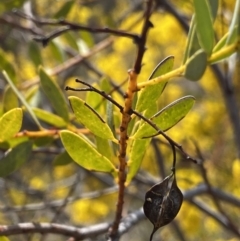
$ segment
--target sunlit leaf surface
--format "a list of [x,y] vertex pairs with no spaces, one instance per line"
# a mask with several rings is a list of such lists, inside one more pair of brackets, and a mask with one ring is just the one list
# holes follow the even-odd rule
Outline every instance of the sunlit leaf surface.
[[77,163],[81,166],[88,170],[93,171],[116,173],[116,169],[110,160],[109,160],[104,156],[97,151],[87,140],[80,136],[69,131],[61,131],[60,135],[63,144],[70,157]]
[[71,106],[78,121],[80,122],[94,134],[102,138],[108,139],[112,140],[116,142],[117,141],[114,136],[110,128],[102,118],[88,106],[85,102],[78,98],[73,96],[72,95],[69,99]]
[[[139,92],[139,97],[136,105],[136,109],[138,112],[142,112],[157,101],[165,87],[167,83],[167,81],[163,81],[165,82],[162,82],[152,86],[148,86]],[[158,65],[150,76],[149,79],[153,79],[154,78],[162,75],[172,70],[174,61],[174,56],[170,56],[166,58],[161,62]]]
[[0,177],[4,177],[15,171],[23,165],[27,160],[31,152],[32,148],[32,143],[28,141],[19,144],[10,150],[9,151],[1,160],[0,163]]
[[186,69],[184,75],[187,79],[194,81],[196,81],[200,79],[203,75],[206,69],[207,65],[207,57],[206,53],[202,50],[199,50],[190,58],[186,64]]
[[[156,114],[150,118],[151,121],[155,123],[160,130],[165,131],[169,129],[175,125],[181,120],[183,119],[193,106],[195,99],[193,96],[186,96],[184,97],[179,99],[170,104]],[[140,127],[136,133],[132,138],[137,139],[150,136],[150,135],[154,135],[157,131],[147,123],[143,123]]]
[[67,123],[64,120],[64,119],[59,116],[45,110],[34,107],[32,109],[36,116],[41,120],[51,125],[59,128],[66,127]]
[[209,56],[211,54],[214,44],[214,31],[213,26],[211,9],[208,0],[204,0],[198,1],[200,0],[194,0],[193,3],[195,8],[196,24],[199,41],[201,46],[206,52]]
[[21,129],[22,123],[23,114],[21,108],[17,108],[13,109],[4,114],[0,119],[0,141],[2,141],[7,140],[15,135]]
[[58,85],[52,80],[42,67],[39,68],[39,72],[41,83],[41,84],[45,93],[52,105],[56,112],[67,122],[69,120],[67,103],[66,102],[62,92]]

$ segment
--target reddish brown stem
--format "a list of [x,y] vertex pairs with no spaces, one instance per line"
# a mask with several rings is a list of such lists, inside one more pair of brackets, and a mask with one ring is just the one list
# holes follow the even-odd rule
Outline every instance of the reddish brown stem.
[[123,206],[124,202],[124,196],[126,176],[126,165],[127,167],[126,158],[126,153],[128,136],[127,133],[128,125],[131,119],[133,98],[135,93],[137,90],[137,77],[141,70],[142,63],[142,59],[145,52],[145,47],[147,35],[149,29],[152,25],[149,19],[151,15],[152,11],[153,0],[148,0],[146,3],[145,19],[142,30],[141,35],[139,39],[136,43],[138,47],[137,55],[133,70],[129,71],[128,87],[125,96],[125,102],[124,107],[122,113],[122,119],[120,127],[120,137],[119,144],[120,148],[119,153],[119,172],[118,179],[119,189],[117,205],[115,218],[109,234],[110,240],[114,240],[117,237],[119,225],[122,217]]
[[128,125],[131,119],[131,110],[133,98],[135,92],[137,87],[137,75],[132,69],[129,73],[128,88],[125,97],[125,103],[124,108],[122,112],[122,121],[120,127],[120,134],[119,147],[120,145],[118,160],[119,158],[119,167],[118,182],[119,188],[117,205],[115,219],[113,224],[110,230],[110,237],[113,238],[117,236],[118,229],[122,216],[122,215],[124,200],[125,183],[126,179],[126,156],[127,142],[128,138],[127,131]]

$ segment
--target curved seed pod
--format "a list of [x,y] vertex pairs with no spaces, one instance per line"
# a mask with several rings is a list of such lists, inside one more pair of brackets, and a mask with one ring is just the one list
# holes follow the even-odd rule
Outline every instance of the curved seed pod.
[[[171,222],[176,216],[180,209],[183,200],[183,196],[179,188],[178,188],[174,174],[170,174],[172,175],[167,176],[163,181],[155,185],[146,193],[145,198],[145,202],[143,207],[146,217],[152,222],[154,227],[152,233],[150,237],[150,241],[151,241],[154,233],[161,227]],[[171,180],[172,178],[173,176],[173,180]]]

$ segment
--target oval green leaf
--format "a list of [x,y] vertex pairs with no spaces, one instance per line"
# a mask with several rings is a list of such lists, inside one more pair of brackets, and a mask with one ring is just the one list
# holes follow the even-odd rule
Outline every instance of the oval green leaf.
[[186,67],[184,75],[187,79],[194,81],[196,81],[200,79],[204,73],[206,69],[207,65],[207,55],[204,50],[199,50],[190,58],[186,64]]
[[219,0],[209,0],[209,4],[211,11],[212,21],[214,22],[216,18],[218,10],[219,2]]
[[69,100],[72,108],[78,121],[84,125],[87,128],[95,135],[105,139],[109,139],[115,142],[117,142],[109,126],[103,121],[99,115],[95,112],[82,100],[77,97],[72,96],[68,98],[70,99]]
[[76,36],[71,32],[65,32],[64,35],[60,36],[63,38],[64,38],[65,41],[63,42],[66,42],[66,45],[72,48],[76,51],[77,51],[78,53],[79,49]]
[[[195,98],[192,96],[185,96],[173,102],[164,108],[156,114],[150,118],[158,127],[160,130],[165,131],[169,130],[171,128],[175,125],[181,120],[183,119],[193,106],[195,102]],[[147,123],[143,123],[140,127],[136,133],[132,138],[134,139],[138,139],[149,136],[154,135],[157,131]]]
[[65,150],[64,152],[63,152],[56,156],[56,157],[53,162],[54,166],[63,166],[68,164],[73,163],[73,160]]
[[114,108],[113,103],[107,100],[106,109],[107,119],[106,121],[112,132],[115,137],[116,135],[115,129],[114,116]]
[[98,152],[110,160],[114,159],[113,158],[113,150],[111,145],[112,141],[111,143],[109,140],[101,138],[101,137],[96,136],[95,139],[96,137],[96,147]]
[[235,4],[235,6],[233,16],[229,30],[229,34],[226,42],[226,45],[232,44],[235,40],[235,35],[234,30],[236,25],[237,27],[238,26],[238,30],[239,32],[240,25],[239,27],[238,25],[240,24],[240,0],[237,0]]
[[117,170],[116,169],[109,159],[102,155],[91,145],[89,141],[78,135],[69,131],[61,131],[60,136],[63,144],[66,150],[72,159],[81,166],[88,170],[93,171],[106,172],[114,174],[116,174]]
[[[164,81],[154,85],[148,86],[141,90],[139,93],[140,94],[136,105],[136,109],[138,112],[142,112],[157,101],[164,89],[168,81]],[[161,61],[156,67],[151,75],[150,74],[149,80],[150,80],[157,77],[167,73],[172,70],[174,61],[174,57],[172,56],[168,56],[168,57]]]
[[6,1],[1,1],[0,6],[0,12],[1,16],[2,14],[10,11],[15,8],[21,8],[21,6],[27,1],[23,0],[17,0],[13,1],[5,0]]
[[[213,50],[213,54],[214,53],[218,51],[224,47],[226,44],[227,46],[227,41],[229,37],[229,32],[225,34],[219,41],[215,46]],[[235,26],[233,31],[232,34],[231,38],[233,41],[233,42],[237,40],[238,30],[237,26]]]
[[63,5],[54,16],[54,18],[62,18],[62,17],[66,18],[72,7],[75,1],[71,0],[72,1],[66,1]]
[[189,31],[187,40],[187,44],[185,50],[183,62],[184,65],[186,62],[194,53],[200,49],[201,49],[201,47],[198,40],[196,29],[196,19],[194,14],[191,21],[191,22]]
[[112,87],[111,83],[113,84],[117,84],[112,82],[114,81],[112,80],[107,76],[103,76],[100,80],[99,85],[100,83],[100,89],[104,91],[105,93],[109,93],[112,92],[113,87]]
[[15,171],[23,165],[27,160],[31,152],[32,148],[32,143],[28,141],[19,144],[9,151],[0,161],[0,177],[4,177]]
[[214,32],[213,25],[211,8],[210,8],[208,0],[194,0],[193,2],[195,10],[195,14],[197,31],[199,40],[201,46],[206,52],[209,56],[211,55],[214,44]]
[[37,118],[33,112],[30,106],[23,95],[22,94],[15,85],[13,81],[9,76],[7,72],[5,70],[2,72],[6,80],[14,92],[22,103],[26,108],[28,111],[30,115],[36,124],[39,128],[39,129],[43,129]]
[[15,135],[17,133],[18,133],[21,128],[22,124],[23,115],[22,110],[21,108],[16,108],[14,109],[13,109],[4,114],[0,119],[0,141],[4,141],[9,139]]
[[1,49],[0,50],[0,62],[1,70],[5,70],[8,74],[9,78],[15,83],[17,82],[16,72],[14,67],[13,62],[11,62],[8,58],[8,54]]
[[48,46],[50,50],[52,55],[53,55],[54,59],[55,60],[60,63],[63,63],[65,59],[65,54],[63,50],[63,48],[57,39],[55,39],[48,43]]
[[0,236],[0,241],[11,241],[5,236]]
[[7,140],[8,141],[0,142],[0,147],[2,151],[5,150],[5,151],[9,149],[14,147],[23,142],[29,141],[29,138],[26,136],[22,136],[17,138],[13,137],[12,138]]
[[[106,101],[104,100],[102,96],[97,93],[92,91],[88,91],[86,94],[85,102],[92,108],[100,114],[105,113],[105,105]],[[92,86],[98,89],[99,89],[99,85],[95,83]]]
[[150,143],[151,139],[152,138],[148,138],[148,139],[133,140],[132,144],[130,148],[130,152],[128,164],[128,168],[129,170],[127,176],[126,185],[128,185],[137,173],[141,165],[143,158],[148,147]]
[[61,117],[67,122],[69,121],[68,109],[67,104],[64,97],[62,92],[58,85],[52,80],[44,70],[41,66],[39,69],[39,74],[42,87],[44,91],[44,92],[48,98],[56,112]]
[[43,63],[42,57],[42,53],[38,44],[34,41],[30,41],[30,43],[28,45],[28,54],[31,60],[34,64],[37,67]]
[[[106,111],[107,116],[107,120],[106,121],[112,132],[115,138],[116,138],[117,134],[116,133],[115,127],[114,110],[114,106],[111,102],[107,100]],[[114,153],[116,157],[118,151],[118,147],[119,149],[118,143],[112,143],[112,152],[111,152],[113,156],[113,152]]]
[[32,109],[35,114],[38,118],[46,123],[47,123],[53,126],[58,128],[62,128],[67,126],[67,124],[64,119],[59,116],[39,108],[33,107]]
[[4,112],[6,112],[10,110],[18,107],[19,105],[18,99],[16,95],[10,86],[7,86],[4,91],[3,100],[3,108]]
[[41,136],[39,137],[34,139],[34,143],[33,141],[34,147],[41,147],[45,146],[45,147],[50,145],[55,139],[54,140],[54,136]]

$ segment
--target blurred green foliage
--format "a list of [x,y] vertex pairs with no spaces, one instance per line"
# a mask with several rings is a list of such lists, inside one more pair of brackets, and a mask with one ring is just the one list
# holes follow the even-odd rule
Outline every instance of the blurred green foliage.
[[[84,100],[106,121],[111,119],[106,125],[113,120],[118,134],[121,114],[118,108],[114,107],[109,118],[106,100],[91,92],[67,92],[63,89],[66,85],[77,88],[82,87],[73,80],[79,78],[111,94],[112,98],[122,106],[124,102],[122,92],[126,91],[127,72],[133,65],[136,55],[136,46],[131,39],[120,37],[111,38],[109,34],[96,34],[83,31],[69,31],[56,38],[44,47],[38,42],[33,41],[33,31],[46,35],[56,30],[57,26],[43,25],[17,16],[11,9],[19,8],[27,14],[44,18],[64,18],[69,21],[92,27],[109,27],[139,33],[142,27],[143,13],[143,3],[139,4],[134,1],[54,1],[4,1],[0,3],[0,69],[5,70],[19,93],[27,101],[27,106],[11,91],[2,74],[0,81],[1,85],[0,122],[3,134],[9,128],[4,121],[6,115],[19,112],[20,107],[23,112],[23,120],[19,119],[8,124],[12,126],[9,136],[1,138],[1,166],[4,160],[10,160],[14,163],[5,173],[1,170],[1,176],[5,176],[6,187],[1,190],[3,199],[0,206],[15,206],[54,200],[102,189],[116,182],[110,175],[99,176],[76,165],[66,153],[59,137],[60,130],[66,129],[85,136],[84,143],[91,142],[93,152],[101,153],[101,158],[112,163],[103,170],[117,166],[116,144],[109,141],[96,138],[89,132],[95,130],[97,126],[91,127],[91,122],[83,123],[73,113],[70,105],[67,97],[74,95]],[[186,117],[175,126],[179,119],[173,123],[174,127],[167,132],[172,139],[181,144],[190,156],[198,156],[194,142],[196,142],[204,158],[204,166],[211,184],[240,198],[240,174],[239,145],[234,138],[234,129],[231,118],[217,78],[210,66],[206,67],[206,56],[199,60],[192,56],[200,48],[206,49],[209,57],[216,50],[220,50],[235,42],[224,40],[219,48],[213,48],[230,29],[232,38],[239,39],[239,32],[230,27],[236,1],[219,1],[219,6],[215,21],[212,27],[209,36],[204,41],[204,27],[197,33],[193,28],[188,36],[178,20],[163,8],[157,8],[151,18],[154,27],[149,33],[139,82],[147,81],[150,75],[158,63],[169,55],[174,55],[174,69],[179,68],[183,63],[187,65],[186,73],[169,81],[157,103],[157,107],[151,105],[152,111],[160,110],[176,100],[186,95],[195,96],[196,103]],[[65,208],[59,218],[59,222],[67,222],[74,225],[84,225],[113,220],[117,195],[112,192],[92,198],[77,199]],[[186,240],[238,240],[235,236],[209,216],[188,202],[184,202],[176,220]],[[199,166],[183,159],[178,154],[177,169],[178,184],[181,190],[189,190],[204,182]],[[146,152],[141,164],[140,175],[148,174],[154,180],[165,178],[159,174],[159,162],[156,158],[154,148],[147,141],[141,144]],[[133,180],[126,197],[124,215],[128,210],[133,211],[142,206],[144,194],[150,186]],[[16,212],[17,218],[13,219],[6,214],[0,214],[0,222],[8,224],[17,221],[51,222],[55,212],[49,214],[47,207],[32,215],[30,211],[22,213]],[[239,71],[239,62],[228,58],[217,64],[225,76],[232,75],[230,89],[240,92]],[[147,240],[151,229],[146,222],[141,222],[120,240]],[[194,12],[199,7],[193,5],[193,1],[172,1],[171,5],[182,14],[189,25]],[[169,173],[171,166],[172,154],[164,139],[159,137],[159,148],[162,154],[165,171]],[[181,238],[172,232],[173,228],[170,224],[156,234],[156,241],[160,236],[166,241]],[[238,208],[228,204],[227,211],[236,225],[240,222]],[[192,60],[204,66],[196,76],[196,72],[192,72]],[[212,200],[206,194],[200,200],[215,210]],[[210,14],[207,19],[201,17],[203,9],[196,14],[197,25],[199,20],[204,19],[207,25],[211,20]],[[103,41],[108,42],[105,47],[95,53],[93,49]],[[141,124],[137,120],[133,118],[133,134]],[[76,175],[80,176],[75,190],[70,190]],[[25,146],[22,156],[13,159],[19,151],[19,146]],[[197,82],[188,81],[185,77],[196,77]],[[82,56],[87,56],[85,60],[72,63]],[[236,102],[239,107],[240,95],[236,93]],[[193,45],[190,38],[196,42],[199,34],[201,40]],[[32,147],[31,157],[27,159],[30,146]],[[112,139],[114,134],[107,125]],[[74,145],[71,139],[66,145]],[[121,86],[118,92],[114,86]],[[134,179],[135,173],[128,180]],[[139,152],[141,159],[144,154]],[[40,126],[34,119],[39,120]],[[19,240],[15,237],[10,240]],[[30,114],[28,108],[32,110]]]

